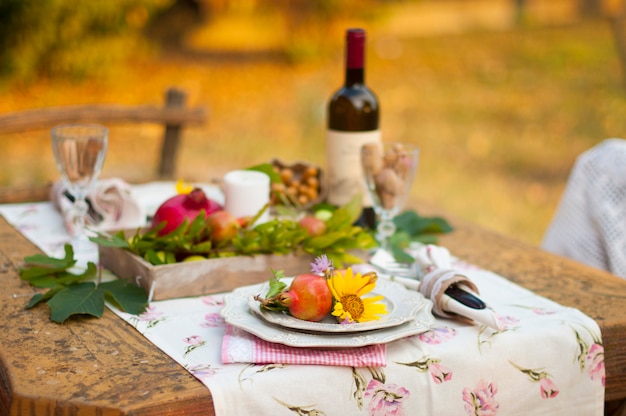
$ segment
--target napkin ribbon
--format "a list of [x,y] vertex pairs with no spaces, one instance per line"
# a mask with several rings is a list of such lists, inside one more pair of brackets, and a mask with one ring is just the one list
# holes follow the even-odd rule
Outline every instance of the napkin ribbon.
[[504,330],[504,324],[496,313],[488,306],[482,310],[469,307],[457,301],[446,294],[446,290],[452,286],[456,285],[478,297],[479,291],[476,285],[466,276],[462,272],[452,268],[452,257],[449,251],[444,247],[429,244],[419,248],[415,254],[416,263],[420,266],[422,274],[421,283],[418,290],[433,301],[433,312],[438,316],[457,319],[469,323],[479,323],[490,327],[498,331]]
[[386,367],[386,344],[380,344],[351,348],[301,348],[265,341],[237,327],[227,325],[222,344],[221,355],[223,363],[287,364],[340,366],[361,367]]
[[463,289],[470,289],[475,295],[479,293],[478,289],[475,284],[466,277],[455,270],[435,269],[423,277],[419,290],[423,295],[433,300],[433,312],[442,317],[451,318],[456,317],[463,320],[469,320],[469,318],[450,313],[443,308],[445,291],[451,286],[455,284],[460,284],[466,287]]

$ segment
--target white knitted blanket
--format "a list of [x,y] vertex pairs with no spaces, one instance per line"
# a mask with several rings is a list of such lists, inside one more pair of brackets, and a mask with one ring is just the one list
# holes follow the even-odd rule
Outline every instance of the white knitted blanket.
[[547,250],[598,268],[606,270],[626,279],[626,140],[614,138],[602,142],[579,156],[571,172],[563,195],[554,217],[544,237],[542,247]]

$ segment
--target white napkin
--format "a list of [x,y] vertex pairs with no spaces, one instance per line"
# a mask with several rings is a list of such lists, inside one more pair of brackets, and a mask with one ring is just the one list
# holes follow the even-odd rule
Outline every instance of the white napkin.
[[[116,178],[98,180],[86,197],[92,209],[91,214],[86,217],[86,226],[96,231],[106,231],[137,228],[146,224],[146,212],[143,206],[133,197],[130,185],[121,179]],[[63,215],[66,227],[71,233],[73,226],[73,218],[72,203],[65,194],[67,190],[62,181],[57,181],[52,187],[50,196],[53,204]]]

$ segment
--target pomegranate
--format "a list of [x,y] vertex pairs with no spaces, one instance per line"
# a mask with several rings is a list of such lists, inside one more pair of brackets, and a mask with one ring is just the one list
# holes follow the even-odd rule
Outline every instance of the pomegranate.
[[286,309],[293,317],[308,321],[317,322],[321,320],[330,313],[332,306],[332,295],[325,277],[315,274],[307,273],[298,275],[294,278],[289,288],[282,291],[274,296],[264,299],[259,296],[254,297],[264,306],[272,310],[277,310]]
[[326,223],[322,219],[309,215],[307,215],[300,219],[299,222],[300,226],[304,228],[310,236],[315,237],[321,235],[325,233],[327,228]]
[[207,197],[203,190],[199,188],[195,188],[189,194],[181,194],[171,197],[160,205],[155,214],[152,220],[152,228],[154,229],[165,221],[165,226],[159,230],[158,235],[162,236],[170,233],[180,226],[186,219],[190,224],[203,210],[205,217],[217,211],[223,209],[221,205]]

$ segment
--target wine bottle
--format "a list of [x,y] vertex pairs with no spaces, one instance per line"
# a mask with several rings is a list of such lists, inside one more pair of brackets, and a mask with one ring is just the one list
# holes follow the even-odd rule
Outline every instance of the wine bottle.
[[372,213],[370,200],[365,189],[360,160],[360,150],[363,144],[382,141],[379,126],[379,106],[378,99],[365,83],[365,46],[366,34],[363,29],[348,29],[346,33],[345,66],[345,81],[343,86],[333,94],[328,105],[328,120],[326,139],[327,199],[328,203],[339,206],[346,204],[358,193],[362,195],[364,212],[370,219],[366,222],[371,224]]

